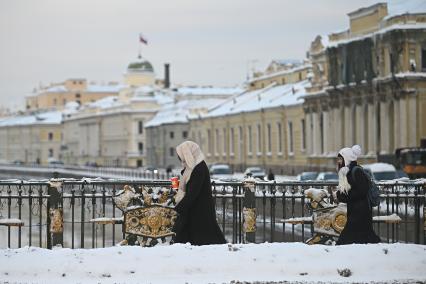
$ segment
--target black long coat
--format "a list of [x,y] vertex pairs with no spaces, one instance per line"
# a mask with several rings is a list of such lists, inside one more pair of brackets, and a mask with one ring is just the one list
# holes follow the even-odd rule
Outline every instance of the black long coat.
[[[351,186],[348,194],[337,192],[337,197],[339,201],[347,204],[347,222],[337,242],[337,245],[357,243],[379,243],[380,239],[373,230],[372,223],[372,210],[367,199],[367,191],[369,190],[368,177],[365,172],[358,167],[354,169],[357,164],[356,162],[351,162],[347,176],[348,181]],[[353,178],[352,170],[356,170],[354,175],[355,181]]]
[[173,241],[179,243],[184,243],[188,242],[195,245],[222,244],[226,242],[222,232],[219,227],[216,220],[216,214],[212,197],[211,182],[208,168],[205,162],[201,161],[193,170],[186,186],[186,192],[184,197],[178,204],[175,209],[179,214],[175,224],[174,230],[176,234]]

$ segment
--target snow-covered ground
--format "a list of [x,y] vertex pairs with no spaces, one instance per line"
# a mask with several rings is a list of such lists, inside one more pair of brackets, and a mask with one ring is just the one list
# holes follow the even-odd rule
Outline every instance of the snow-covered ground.
[[170,246],[160,246],[152,248],[130,247],[114,247],[102,249],[59,249],[49,250],[32,247],[0,250],[0,283],[229,283],[233,281],[246,281],[250,283],[278,282],[283,281],[293,282],[358,283],[405,283],[426,282],[426,246],[410,244],[382,244],[337,246],[307,245],[300,243],[266,243],[262,244],[195,246],[177,244]]

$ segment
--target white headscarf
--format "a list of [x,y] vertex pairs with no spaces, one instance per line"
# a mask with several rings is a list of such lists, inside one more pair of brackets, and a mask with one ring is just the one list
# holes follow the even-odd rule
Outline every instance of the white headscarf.
[[190,141],[185,141],[176,147],[176,151],[181,161],[182,165],[184,169],[184,172],[179,184],[179,189],[178,193],[180,193],[176,199],[177,203],[182,199],[185,192],[186,186],[190,178],[192,172],[195,167],[205,159],[204,155],[201,150],[198,144],[194,142]]
[[345,166],[340,169],[338,173],[339,179],[338,190],[342,192],[348,193],[351,187],[347,179],[347,174],[349,171],[349,166],[352,161],[356,161],[358,157],[361,153],[361,148],[359,145],[355,145],[350,148],[347,147],[340,150],[339,153],[343,158],[344,160]]

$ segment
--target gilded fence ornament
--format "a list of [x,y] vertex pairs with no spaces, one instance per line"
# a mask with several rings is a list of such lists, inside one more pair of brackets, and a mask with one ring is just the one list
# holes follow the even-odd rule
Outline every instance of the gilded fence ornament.
[[55,209],[50,209],[50,213],[49,211],[51,221],[50,228],[50,232],[53,233],[62,233],[63,231],[63,212],[62,208],[59,208]]
[[177,216],[177,212],[171,208],[163,207],[159,205],[153,205],[148,207],[141,207],[133,208],[125,212],[124,231],[128,234],[134,234],[139,236],[151,238],[155,239],[175,235],[172,231],[173,226],[175,222]]
[[244,222],[243,224],[244,232],[249,233],[255,232],[256,230],[256,208],[248,208],[244,207],[243,210],[243,214]]

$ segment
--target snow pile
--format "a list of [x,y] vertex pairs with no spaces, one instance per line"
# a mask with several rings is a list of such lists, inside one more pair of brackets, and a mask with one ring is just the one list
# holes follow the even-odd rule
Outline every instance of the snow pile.
[[421,245],[400,244],[353,245],[336,247],[318,245],[310,246],[300,243],[264,243],[266,244],[226,245],[205,246],[199,247],[184,245],[160,246],[152,248],[130,247],[118,247],[82,250],[60,249],[49,250],[31,247],[19,249],[5,249],[0,251],[0,279],[5,282],[56,283],[228,283],[232,281],[288,281],[350,283],[366,283],[375,281],[399,283],[426,281],[426,247]]

